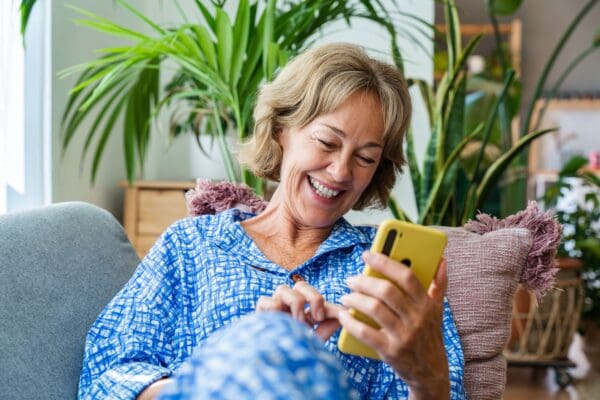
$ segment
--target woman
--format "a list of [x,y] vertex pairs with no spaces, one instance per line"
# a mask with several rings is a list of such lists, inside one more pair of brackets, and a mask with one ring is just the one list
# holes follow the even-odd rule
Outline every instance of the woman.
[[[168,229],[140,265],[132,279],[101,314],[88,335],[79,393],[80,397],[154,398],[165,386],[174,370],[182,370],[194,347],[202,347],[217,330],[255,311],[281,311],[312,328],[343,366],[352,387],[364,398],[435,398],[463,398],[462,379],[463,357],[458,337],[444,293],[447,279],[443,261],[429,290],[424,290],[408,268],[386,257],[368,252],[375,233],[373,228],[351,226],[342,217],[347,211],[372,206],[384,206],[403,163],[402,142],[412,109],[405,81],[395,68],[370,58],[359,47],[346,44],[330,44],[308,51],[289,63],[272,83],[263,87],[256,103],[254,136],[240,157],[257,175],[280,182],[266,209],[258,215],[231,210],[216,215],[181,220]],[[384,362],[339,353],[336,346],[340,325],[376,350]],[[349,316],[349,306],[373,317],[382,327],[377,331]],[[360,275],[365,262],[392,279],[394,283]]]

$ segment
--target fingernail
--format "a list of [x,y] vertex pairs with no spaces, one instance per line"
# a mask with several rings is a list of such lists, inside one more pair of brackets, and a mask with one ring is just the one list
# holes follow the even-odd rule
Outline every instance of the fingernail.
[[346,281],[347,285],[351,287],[356,283],[357,278],[355,276],[351,276],[346,279]]
[[317,317],[318,321],[323,321],[325,318],[324,311],[321,309],[320,308],[317,312]]
[[368,263],[370,263],[374,261],[374,255],[372,252],[368,251],[364,251],[363,254],[363,260]]
[[340,300],[342,304],[346,305],[348,297],[349,296],[345,295],[341,297]]

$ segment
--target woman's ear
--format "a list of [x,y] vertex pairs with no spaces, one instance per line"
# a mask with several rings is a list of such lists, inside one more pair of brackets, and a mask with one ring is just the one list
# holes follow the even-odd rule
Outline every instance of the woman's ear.
[[281,128],[279,128],[274,134],[274,139],[282,148],[285,140],[286,142],[289,131],[289,128],[285,127]]

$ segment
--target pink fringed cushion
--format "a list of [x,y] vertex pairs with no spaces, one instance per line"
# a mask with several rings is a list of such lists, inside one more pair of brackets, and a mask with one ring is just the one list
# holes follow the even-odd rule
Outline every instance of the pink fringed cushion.
[[232,208],[238,208],[244,211],[259,213],[265,209],[267,203],[256,195],[249,187],[243,184],[236,184],[229,182],[215,182],[205,179],[198,179],[196,188],[189,191],[185,194],[188,212],[190,216],[213,214]]
[[463,346],[465,361],[465,387],[469,399],[501,399],[505,387],[506,365],[502,352],[510,334],[513,299],[518,283],[540,293],[552,286],[556,270],[553,259],[560,240],[561,227],[551,214],[540,211],[535,203],[530,203],[526,210],[502,220],[483,214],[478,215],[476,220],[466,224],[464,229],[440,227],[449,237],[445,254],[448,264],[448,286],[447,295]]
[[[445,254],[448,264],[448,277],[449,281],[447,295],[463,346],[465,361],[465,387],[469,399],[501,399],[505,387],[506,363],[502,351],[509,337],[510,331],[513,299],[518,282],[540,294],[551,286],[556,272],[553,260],[560,240],[561,228],[551,214],[541,212],[535,203],[530,203],[526,210],[502,220],[482,214],[461,228],[437,227],[447,234],[449,239]],[[205,180],[198,180],[197,188],[186,194],[190,215],[212,214],[234,207],[258,213],[264,209],[266,202],[256,196],[248,187],[229,183],[215,183]]]

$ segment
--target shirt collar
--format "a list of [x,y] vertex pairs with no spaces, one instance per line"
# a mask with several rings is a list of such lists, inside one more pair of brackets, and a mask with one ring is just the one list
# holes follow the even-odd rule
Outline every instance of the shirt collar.
[[[277,266],[267,259],[242,227],[240,222],[248,218],[255,216],[255,214],[237,209],[230,209],[220,214],[219,216],[223,230],[223,234],[216,244],[224,250],[235,253],[246,262],[251,263],[260,263],[261,267],[271,269],[270,267],[277,269]],[[352,225],[345,218],[341,218],[335,223],[331,232],[325,241],[320,245],[315,254],[311,259],[318,257],[329,252],[361,244],[370,244],[372,239],[366,231]]]
[[367,233],[359,228],[352,225],[344,218],[340,218],[335,224],[330,234],[324,242],[319,247],[314,257],[317,257],[328,252],[361,244],[370,244],[371,238]]

